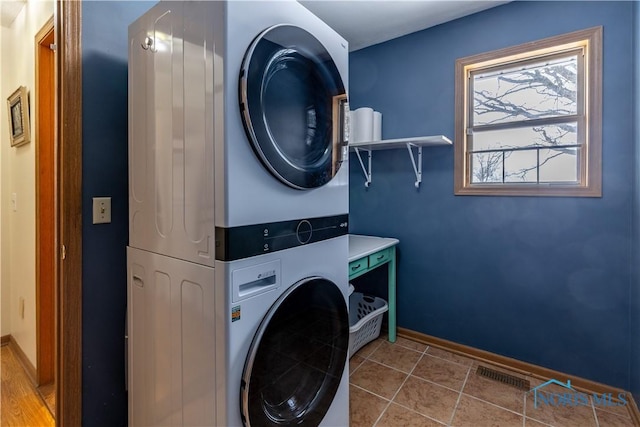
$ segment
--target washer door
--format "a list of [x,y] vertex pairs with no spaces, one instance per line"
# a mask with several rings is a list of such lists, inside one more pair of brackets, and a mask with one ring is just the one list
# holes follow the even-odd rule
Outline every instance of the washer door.
[[254,150],[262,162],[273,175],[289,186],[299,189],[310,189],[322,186],[331,180],[341,166],[346,104],[346,92],[340,75],[328,51],[314,36],[301,28],[290,25],[278,25],[269,28],[257,36],[245,54],[240,75],[240,106],[243,125]]
[[241,414],[245,426],[267,426],[318,425],[327,413],[341,381],[347,359],[349,335],[348,311],[343,294],[333,282],[319,277],[311,277],[294,284],[272,306],[260,325],[251,345],[244,369],[241,385]]

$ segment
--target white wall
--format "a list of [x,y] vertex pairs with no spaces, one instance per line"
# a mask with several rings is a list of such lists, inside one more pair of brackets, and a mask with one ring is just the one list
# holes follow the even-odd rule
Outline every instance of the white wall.
[[[0,138],[0,218],[2,230],[0,252],[2,264],[0,268],[2,317],[1,335],[6,335],[10,332],[32,363],[36,365],[35,262],[35,150],[37,142],[35,138],[35,35],[54,13],[54,2],[49,0],[29,0],[23,9],[10,26],[0,28],[1,57],[2,71],[0,75],[0,120],[2,127]],[[30,91],[31,143],[18,147],[10,147],[7,117],[6,99],[22,84]],[[20,315],[19,302],[22,297],[25,301],[24,318]],[[15,193],[17,197],[17,211],[13,211],[11,197]]]
[[[5,310],[5,303],[9,301],[10,297],[10,290],[9,286],[2,286],[3,283],[8,283],[3,274],[9,269],[3,267],[5,263],[4,254],[8,253],[5,249],[5,243],[3,231],[5,227],[5,223],[3,219],[4,213],[3,207],[5,202],[4,196],[6,187],[3,172],[5,168],[3,163],[6,157],[4,150],[0,147],[0,336],[4,336],[10,334],[10,314],[8,306]],[[4,145],[4,138],[2,136],[8,131],[5,120],[0,120],[0,146]],[[4,75],[3,68],[3,56],[5,55],[0,54],[0,95],[4,95],[3,81],[2,76]],[[4,27],[0,27],[0,53],[3,49],[3,39]],[[6,114],[6,106],[4,109],[0,108],[0,113]]]

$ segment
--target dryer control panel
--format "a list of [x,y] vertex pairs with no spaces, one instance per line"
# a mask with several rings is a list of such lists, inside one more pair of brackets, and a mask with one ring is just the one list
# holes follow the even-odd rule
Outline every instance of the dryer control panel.
[[215,252],[217,261],[232,261],[286,249],[332,238],[348,234],[348,214],[341,215],[270,223],[227,228],[219,227],[215,228],[216,247]]

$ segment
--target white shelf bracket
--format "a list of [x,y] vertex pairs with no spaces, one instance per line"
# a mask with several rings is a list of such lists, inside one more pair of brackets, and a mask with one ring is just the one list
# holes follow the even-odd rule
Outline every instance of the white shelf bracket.
[[[355,150],[361,167],[364,173],[366,179],[365,186],[369,187],[372,181],[372,156],[371,152],[375,150],[401,148],[405,146],[408,150],[411,162],[416,179],[414,185],[416,189],[419,189],[422,179],[422,165],[423,161],[422,152],[422,147],[439,146],[452,146],[452,141],[442,135],[435,135],[433,136],[417,137],[358,142],[350,144],[350,148]],[[366,167],[361,154],[360,150],[368,152],[368,161]],[[413,146],[417,149],[414,155]]]
[[[371,183],[372,175],[371,168],[372,160],[371,150],[357,147],[355,147],[355,151],[364,174],[366,179],[365,183],[365,187],[369,187]],[[368,167],[365,166],[360,153],[360,150],[367,152],[368,156]]]
[[411,161],[416,178],[416,182],[414,184],[416,188],[420,188],[419,187],[422,181],[422,147],[417,145],[417,165],[416,160],[414,156],[413,151],[411,148],[412,144],[407,142],[406,146],[408,150]]

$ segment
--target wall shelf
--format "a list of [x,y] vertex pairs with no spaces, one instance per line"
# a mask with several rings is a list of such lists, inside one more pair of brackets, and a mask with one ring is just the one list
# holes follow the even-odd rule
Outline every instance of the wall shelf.
[[[422,147],[435,146],[452,145],[452,141],[443,135],[437,135],[435,136],[415,137],[407,138],[349,143],[349,148],[355,151],[366,179],[365,186],[369,187],[372,181],[371,158],[371,152],[375,150],[392,149],[403,147],[407,148],[416,178],[415,187],[419,188],[422,178]],[[366,168],[362,158],[361,151],[367,152],[367,164]],[[416,148],[417,155],[414,155],[413,147]]]

